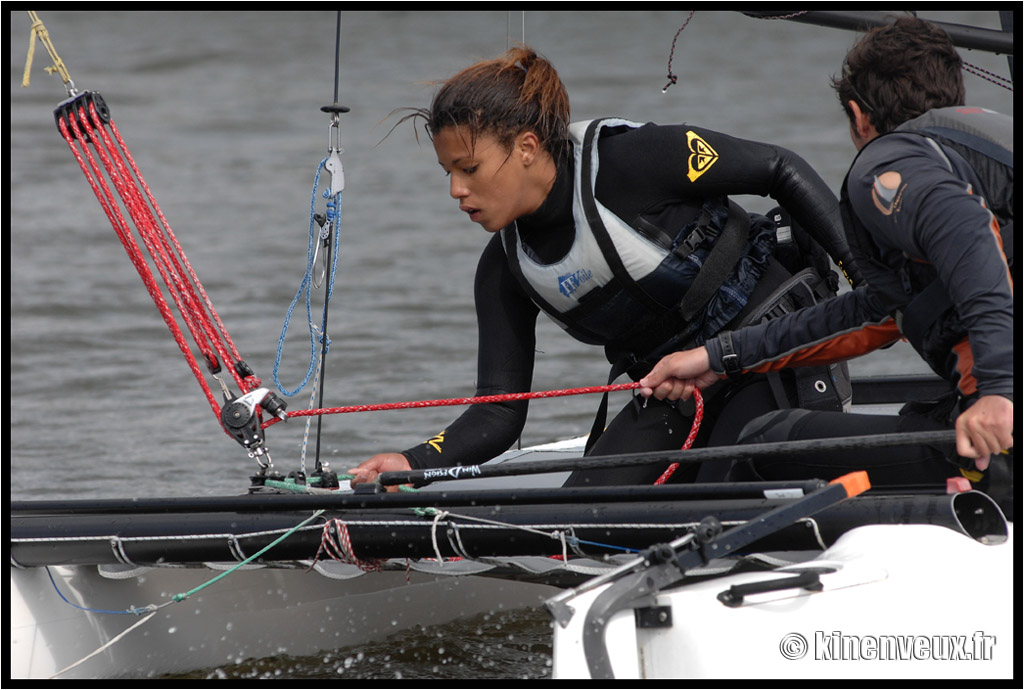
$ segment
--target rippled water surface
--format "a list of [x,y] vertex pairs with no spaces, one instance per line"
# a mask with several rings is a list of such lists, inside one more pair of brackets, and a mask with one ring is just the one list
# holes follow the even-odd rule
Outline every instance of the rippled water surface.
[[[390,134],[394,109],[427,105],[433,90],[426,82],[450,75],[473,60],[497,54],[522,36],[556,64],[571,95],[574,120],[608,115],[667,123],[684,121],[788,147],[803,155],[836,190],[854,152],[828,82],[855,37],[841,30],[749,18],[734,12],[698,12],[675,44],[672,67],[679,82],[663,93],[673,38],[689,12],[388,12],[343,13],[339,102],[351,108],[341,125],[346,184],[342,213],[340,264],[330,315],[331,348],[325,370],[325,404],[332,406],[469,396],[474,390],[476,328],[472,300],[473,271],[487,235],[460,215],[428,141],[405,124]],[[14,500],[217,495],[245,492],[252,465],[239,446],[224,435],[53,122],[52,111],[65,94],[57,77],[44,74],[45,54],[37,45],[31,86],[20,87],[29,34],[27,14],[10,13],[8,274],[9,495]],[[335,12],[47,12],[40,15],[77,88],[99,92],[245,360],[270,387],[285,312],[303,277],[313,178],[328,145],[329,117],[319,110],[334,96]],[[274,659],[203,672],[212,676],[361,678],[510,676],[545,677],[549,672],[548,621],[537,611],[406,633],[387,645],[332,652],[316,659]],[[435,434],[457,414],[457,407],[333,416],[324,421],[322,457],[342,470],[380,451],[401,450]],[[600,350],[579,345],[547,323],[541,325],[535,391],[604,384],[608,367]],[[587,432],[597,402],[591,395],[535,401],[523,444],[547,442]],[[303,315],[293,318],[279,376],[287,389],[301,382],[311,354]],[[273,427],[268,438],[275,462],[284,472],[296,468],[304,427],[295,421]],[[923,371],[916,359],[899,348],[854,364],[854,374]],[[1013,113],[1012,96],[986,81],[968,75],[968,101]],[[997,26],[996,12],[945,12],[933,17]],[[967,52],[967,60],[1007,75],[1006,58]],[[767,211],[771,199],[742,199],[750,211]],[[307,407],[309,389],[289,401],[290,410]]]

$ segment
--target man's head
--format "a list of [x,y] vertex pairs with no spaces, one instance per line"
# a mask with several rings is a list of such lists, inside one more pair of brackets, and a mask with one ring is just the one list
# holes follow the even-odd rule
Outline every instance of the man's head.
[[852,100],[879,134],[891,131],[901,124],[934,108],[963,105],[965,97],[960,57],[947,34],[936,26],[914,17],[903,17],[889,25],[871,30],[850,50],[844,63],[841,76],[832,80],[832,85],[845,112],[853,124],[856,114],[849,104]]

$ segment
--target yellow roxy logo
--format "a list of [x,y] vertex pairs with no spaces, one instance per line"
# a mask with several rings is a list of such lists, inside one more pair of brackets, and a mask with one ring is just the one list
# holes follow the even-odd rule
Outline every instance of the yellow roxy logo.
[[445,431],[443,431],[428,441],[427,442],[438,454],[442,453],[442,445],[445,439]]
[[687,176],[690,181],[694,182],[716,162],[719,157],[717,152],[704,140],[698,135],[692,131],[687,131],[687,136],[688,146],[691,153],[688,159],[688,169]]

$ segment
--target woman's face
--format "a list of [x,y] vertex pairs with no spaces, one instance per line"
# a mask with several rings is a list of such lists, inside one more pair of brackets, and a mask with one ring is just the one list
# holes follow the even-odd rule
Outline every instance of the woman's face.
[[527,132],[515,138],[510,151],[501,145],[494,136],[482,134],[472,138],[467,132],[451,126],[443,129],[432,138],[438,161],[450,178],[450,195],[459,202],[459,208],[489,232],[496,232],[511,224],[514,220],[537,209],[547,196],[553,176],[545,182],[539,175],[544,175],[538,163],[545,156],[550,160],[540,147],[536,137],[532,132]]

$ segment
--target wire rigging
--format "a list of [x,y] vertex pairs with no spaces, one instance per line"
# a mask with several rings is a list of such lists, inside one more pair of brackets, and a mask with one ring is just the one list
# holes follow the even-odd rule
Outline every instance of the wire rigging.
[[[273,373],[275,383],[280,391],[287,396],[296,395],[313,379],[309,408],[313,409],[314,399],[318,398],[322,409],[325,386],[322,380],[324,365],[330,344],[328,329],[329,308],[335,284],[340,246],[340,227],[344,176],[341,154],[340,115],[350,109],[339,104],[342,14],[338,10],[336,25],[333,103],[320,109],[331,117],[328,141],[328,154],[321,162],[315,177],[310,207],[309,240],[307,251],[307,268],[297,293],[287,311],[278,344]],[[279,373],[284,345],[292,311],[304,293],[310,337],[310,360],[305,376],[297,388],[287,391],[280,382]],[[325,268],[327,283],[319,325],[312,319],[312,290],[321,286],[315,275],[317,257],[321,249],[326,250]],[[320,176],[325,170],[330,177],[330,187],[322,193],[326,202],[325,213],[319,216],[316,211],[317,192]],[[322,417],[318,415],[315,448],[315,472],[320,473],[324,468],[320,460]],[[307,420],[301,447],[300,469],[306,475],[306,457],[311,420]]]

